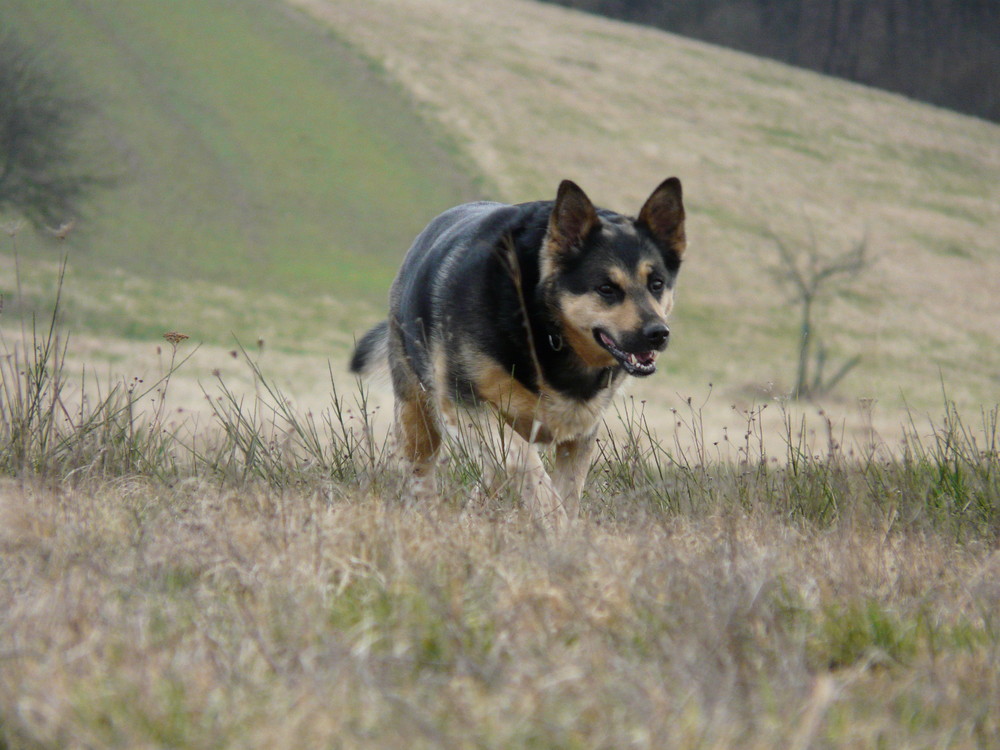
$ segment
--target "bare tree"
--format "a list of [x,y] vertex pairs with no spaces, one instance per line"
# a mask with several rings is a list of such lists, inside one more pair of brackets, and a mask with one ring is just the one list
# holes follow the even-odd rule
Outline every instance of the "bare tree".
[[37,227],[65,225],[78,214],[81,201],[91,189],[111,181],[88,173],[80,165],[80,159],[74,147],[81,118],[85,111],[83,101],[67,94],[63,81],[43,59],[8,32],[0,36],[0,213],[11,211],[21,214]]
[[794,251],[779,237],[772,234],[779,258],[778,264],[768,270],[782,287],[791,288],[793,301],[799,306],[798,358],[795,383],[791,396],[797,399],[819,396],[832,390],[861,360],[860,354],[848,359],[829,377],[824,376],[829,353],[818,337],[814,317],[817,303],[821,297],[831,293],[838,282],[856,277],[868,264],[867,253],[867,235],[847,250],[833,254],[822,252],[814,232],[810,226],[810,243],[804,250]]

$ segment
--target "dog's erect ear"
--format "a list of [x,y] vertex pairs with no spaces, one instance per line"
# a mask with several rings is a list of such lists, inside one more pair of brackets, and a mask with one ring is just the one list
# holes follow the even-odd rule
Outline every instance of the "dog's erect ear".
[[685,214],[683,206],[681,181],[677,178],[672,176],[660,184],[653,192],[643,206],[638,216],[637,223],[645,226],[662,249],[674,252],[679,260],[686,246],[686,239],[684,226]]
[[547,244],[546,250],[555,260],[559,257],[565,257],[579,247],[590,232],[599,222],[595,208],[583,190],[570,180],[563,180],[560,185],[549,222]]

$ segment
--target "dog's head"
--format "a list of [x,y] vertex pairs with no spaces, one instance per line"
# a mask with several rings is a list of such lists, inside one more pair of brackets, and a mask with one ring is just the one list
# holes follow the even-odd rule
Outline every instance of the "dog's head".
[[606,367],[620,364],[630,375],[645,376],[654,373],[657,354],[667,347],[669,333],[666,320],[673,305],[673,291],[685,246],[684,213],[680,180],[671,177],[655,188],[635,219],[596,209],[581,188],[566,179],[559,187],[541,253],[541,285],[545,301],[561,329],[562,336],[584,362],[593,367]]

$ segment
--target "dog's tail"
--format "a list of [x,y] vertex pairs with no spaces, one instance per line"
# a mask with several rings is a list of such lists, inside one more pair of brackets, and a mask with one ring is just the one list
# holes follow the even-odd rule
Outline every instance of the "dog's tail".
[[350,372],[363,376],[375,375],[383,371],[388,372],[388,350],[389,334],[387,321],[382,321],[371,329],[358,341],[349,366]]

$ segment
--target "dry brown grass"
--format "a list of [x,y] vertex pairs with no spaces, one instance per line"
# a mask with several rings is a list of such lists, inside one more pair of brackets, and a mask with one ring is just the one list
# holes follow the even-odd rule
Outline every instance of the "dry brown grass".
[[413,504],[386,447],[372,432],[365,393],[339,394],[324,413],[300,412],[246,352],[241,353],[257,396],[247,399],[221,382],[213,429],[194,435],[173,430],[163,401],[173,374],[167,370],[150,414],[141,414],[139,391],[125,386],[103,404],[69,410],[53,332],[20,340],[20,351],[39,352],[28,368],[5,356],[0,401],[0,748],[171,747],[642,747],[978,746],[1000,729],[1000,681],[994,666],[1000,650],[998,410],[967,424],[952,410],[927,441],[912,433],[901,458],[875,444],[855,454],[830,439],[820,454],[787,423],[783,461],[766,453],[762,423],[752,415],[728,454],[705,442],[696,407],[676,417],[690,438],[671,446],[656,437],[638,402],[630,402],[614,435],[602,435],[582,519],[558,534],[543,534],[508,491],[485,492],[475,453],[462,437],[452,446],[439,502]]
[[680,515],[645,512],[617,522],[586,520],[558,540],[539,534],[519,513],[462,510],[456,497],[437,507],[411,508],[330,485],[283,492],[258,487],[164,486],[137,478],[74,488],[7,480],[0,488],[0,549],[4,562],[0,591],[0,735],[8,747],[494,747],[982,747],[1000,732],[997,599],[1000,595],[1000,557],[975,542],[959,544],[937,534],[846,522],[823,529],[781,520],[774,512],[724,509]]

